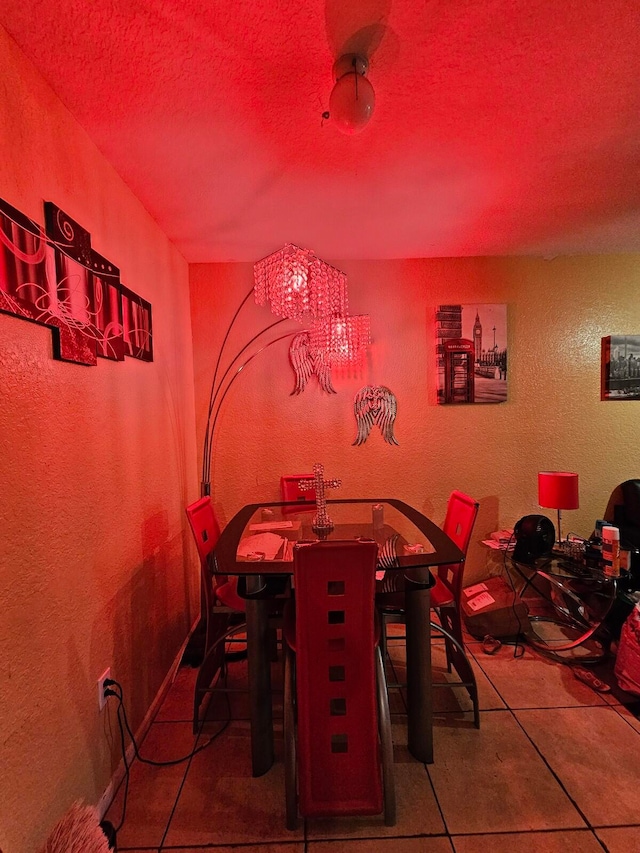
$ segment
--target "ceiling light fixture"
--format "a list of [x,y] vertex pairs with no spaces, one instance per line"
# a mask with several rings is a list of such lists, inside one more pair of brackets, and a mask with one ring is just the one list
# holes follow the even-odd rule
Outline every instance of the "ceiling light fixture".
[[345,54],[336,61],[333,67],[333,75],[336,81],[329,100],[330,117],[341,132],[351,135],[360,132],[369,121],[373,113],[375,105],[375,93],[372,85],[365,75],[368,69],[368,62],[366,58],[356,54]]

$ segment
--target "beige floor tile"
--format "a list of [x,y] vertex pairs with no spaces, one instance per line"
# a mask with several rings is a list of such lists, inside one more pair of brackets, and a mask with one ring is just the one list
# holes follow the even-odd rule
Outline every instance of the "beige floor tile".
[[[166,853],[203,853],[207,850],[211,853],[304,853],[304,842],[296,842],[294,843],[284,843],[253,845],[242,846],[241,848],[234,846],[217,846],[213,848],[191,847],[179,847],[163,848]],[[153,851],[131,851],[127,850],[126,853],[153,853]]]
[[[434,713],[437,718],[433,725],[453,725],[463,721],[473,725],[473,704],[466,688],[445,685],[461,680],[455,671],[447,672],[445,647],[441,644],[433,644],[432,649],[432,676],[434,685],[443,685],[434,687],[433,698]],[[470,656],[470,662],[476,677],[480,710],[505,709],[505,704],[474,659]],[[406,668],[400,662],[393,662],[393,673],[398,681],[406,683]],[[392,696],[399,691],[390,691]]]
[[615,708],[605,706],[558,709],[552,712],[545,710],[517,711],[516,716],[580,809],[593,826],[623,825],[640,815],[640,735],[622,717]]
[[602,853],[602,848],[594,836],[591,830],[577,830],[573,831],[562,831],[500,834],[465,836],[456,836],[452,839],[455,853],[485,853],[489,851],[493,853]]
[[396,791],[397,821],[395,827],[386,827],[382,816],[357,818],[317,819],[307,821],[307,839],[314,839],[382,837],[421,835],[436,835],[444,832],[444,825],[424,765],[416,761],[408,752],[406,722],[392,724],[392,732],[394,747],[394,775]]
[[178,668],[176,675],[156,716],[155,721],[189,722],[192,718],[193,709],[194,688],[198,669],[186,666]]
[[[470,654],[469,659],[476,678],[480,710],[488,710],[503,709],[507,706],[498,694],[475,659]],[[437,687],[434,694],[434,710],[450,710],[443,702],[452,701],[446,698],[454,696],[464,711],[472,711],[473,705],[468,693],[465,688],[457,688],[453,690]],[[443,645],[433,645],[432,650],[432,674],[434,683],[444,683],[459,680],[455,670],[450,673],[447,672],[446,663],[446,653]]]
[[616,705],[612,707],[616,708],[615,709],[627,723],[637,731],[640,732],[640,720],[630,710],[625,707],[621,705]]
[[[226,720],[230,714],[232,720],[249,720],[250,716],[249,705],[247,660],[230,663],[226,684],[233,692],[214,691],[208,703],[206,699],[203,701],[201,713],[207,721],[217,721]],[[271,672],[273,713],[276,718],[282,716],[282,693],[283,667],[281,662],[273,662]]]
[[[395,768],[398,800],[397,827],[385,828],[382,817],[307,822],[309,853],[452,853],[454,848],[446,836],[439,805],[454,839],[455,853],[529,853],[595,853],[599,845],[512,715],[505,711],[503,699],[517,709],[519,720],[594,826],[610,853],[640,853],[640,827],[621,827],[640,811],[640,780],[633,767],[640,763],[640,721],[606,694],[599,695],[572,677],[569,668],[540,656],[527,646],[524,661],[513,660],[513,647],[505,646],[494,657],[483,654],[480,643],[472,638],[467,642],[478,684],[482,714],[481,731],[474,730],[470,699],[464,688],[435,688],[435,763],[426,769],[409,755],[406,746],[406,712],[401,691],[392,691],[390,699],[394,721]],[[214,744],[193,760],[165,844],[178,853],[194,853],[204,845],[217,845],[218,853],[230,853],[238,843],[245,853],[304,853],[302,820],[296,833],[286,832],[284,818],[284,787],[281,752],[281,696],[273,697],[277,755],[275,767],[260,779],[252,779],[247,701],[244,695],[232,696],[233,716],[238,718]],[[126,820],[118,836],[119,848],[134,853],[157,853],[187,766],[154,768],[134,762]],[[159,760],[185,755],[193,748],[191,717],[196,669],[180,668],[142,748],[143,755]],[[218,696],[208,713],[204,734],[214,734],[227,714],[226,703]],[[404,678],[405,649],[403,641],[391,639],[388,651],[399,680]],[[446,673],[442,640],[433,636],[434,679],[456,678]],[[233,663],[231,684],[246,685],[246,663]],[[121,816],[122,787],[105,817],[117,824]],[[593,779],[603,779],[616,796],[607,798]],[[273,664],[272,684],[281,684],[281,664]],[[395,624],[390,633],[392,637],[405,628]],[[594,751],[593,743],[608,745]],[[434,798],[430,775],[439,801]]]
[[308,853],[452,853],[452,845],[446,836],[430,838],[376,838],[364,840],[312,841],[308,842]]
[[390,712],[393,718],[400,717],[406,717],[407,712],[405,691],[397,689],[390,689],[388,692]]
[[[254,844],[262,842],[277,842],[289,843],[302,839],[302,823],[299,832],[289,833],[285,827],[284,777],[281,757],[277,756],[275,765],[266,775],[255,779],[251,775],[250,731],[248,722],[233,722],[213,746],[194,758],[179,798],[166,840],[168,846],[212,844]],[[281,740],[276,745],[281,752]]]
[[591,705],[606,705],[602,695],[574,677],[570,668],[545,657],[526,647],[523,657],[514,658],[514,646],[503,646],[494,655],[474,654],[478,663],[493,686],[511,709],[522,708],[544,708]]
[[[226,693],[217,691],[213,693],[208,701],[204,699],[201,711],[201,716],[206,722],[227,720],[229,718],[236,721],[247,721],[250,717],[248,692],[234,692]],[[229,681],[227,686],[243,688],[247,686],[235,681]]]
[[[617,705],[624,703],[626,705],[633,705],[640,710],[640,696],[626,691],[622,691],[618,689],[618,690],[603,694],[604,699],[610,704]],[[615,675],[614,677],[614,685],[615,683]]]
[[[165,767],[155,767],[136,761],[132,763],[124,826],[118,831],[118,848],[152,847],[160,845],[187,766],[186,762]],[[160,722],[152,725],[140,749],[143,758],[159,761],[173,760],[188,755],[195,745],[190,723],[178,723]],[[117,827],[121,819],[124,799],[124,784],[122,783],[105,817]]]
[[434,762],[428,769],[449,831],[453,834],[481,832],[485,833],[553,829],[582,828],[584,823],[566,795],[537,753],[510,712],[506,711],[481,712],[481,729],[436,728],[434,734]]
[[640,849],[640,826],[633,826],[631,827],[622,827],[599,829],[596,830],[596,835],[603,841],[606,846],[608,853],[637,853]]

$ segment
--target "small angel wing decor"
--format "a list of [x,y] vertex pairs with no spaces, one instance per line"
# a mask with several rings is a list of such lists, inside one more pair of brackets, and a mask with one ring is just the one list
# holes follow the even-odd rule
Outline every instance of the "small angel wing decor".
[[289,358],[296,377],[296,383],[292,394],[299,394],[304,390],[309,379],[315,374],[321,389],[327,393],[337,393],[332,385],[331,376],[331,369],[328,358],[325,352],[311,347],[309,332],[305,331],[294,336],[289,349]]
[[369,385],[362,388],[357,394],[354,401],[354,409],[358,433],[352,445],[362,445],[367,439],[373,425],[378,425],[384,439],[387,443],[399,445],[393,433],[393,428],[397,411],[397,401],[390,389],[385,386],[375,386]]

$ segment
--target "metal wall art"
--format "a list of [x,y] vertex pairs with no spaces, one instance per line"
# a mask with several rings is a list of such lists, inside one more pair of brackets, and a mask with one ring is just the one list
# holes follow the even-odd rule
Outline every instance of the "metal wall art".
[[44,204],[46,230],[0,198],[0,311],[50,327],[53,331],[54,355],[58,359],[95,366],[98,356],[116,361],[124,360],[125,355],[152,362],[151,305],[121,284],[119,268],[92,249],[90,234],[50,201]]
[[369,385],[362,388],[356,395],[354,402],[354,409],[358,433],[352,445],[362,445],[367,439],[374,424],[378,425],[384,440],[388,443],[397,445],[399,444],[394,435],[393,431],[397,410],[397,403],[396,398],[389,388],[385,386],[377,386]]
[[315,374],[321,389],[328,393],[337,393],[332,385],[330,359],[325,349],[318,349],[311,346],[309,332],[305,331],[298,334],[292,339],[289,350],[289,358],[296,377],[296,383],[292,394],[299,394],[304,390],[309,379]]
[[301,492],[315,490],[315,497],[317,510],[312,523],[313,530],[319,533],[328,532],[333,529],[334,525],[327,512],[326,503],[325,489],[329,488],[333,489],[341,487],[341,480],[336,478],[328,480],[324,480],[324,466],[320,463],[315,463],[313,467],[314,479],[300,480],[298,483],[298,487]]

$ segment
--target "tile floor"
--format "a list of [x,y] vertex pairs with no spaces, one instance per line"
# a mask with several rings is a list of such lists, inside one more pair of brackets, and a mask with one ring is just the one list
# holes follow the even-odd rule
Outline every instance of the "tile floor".
[[[403,697],[400,691],[391,692],[398,815],[396,827],[385,827],[382,818],[301,821],[296,832],[285,830],[281,726],[276,733],[277,760],[271,771],[261,778],[251,778],[246,696],[235,693],[231,702],[233,719],[215,741],[187,762],[160,768],[134,761],[124,823],[118,834],[118,851],[174,851],[182,853],[212,849],[220,853],[386,853],[597,853],[640,853],[640,721],[619,701],[632,696],[597,693],[572,675],[570,668],[545,658],[526,646],[523,657],[515,658],[513,646],[504,645],[494,656],[484,655],[481,644],[470,639],[468,646],[478,681],[482,728],[475,730],[465,689],[448,687],[443,646],[434,640],[434,676],[442,686],[435,689],[434,764],[425,767],[407,753]],[[143,757],[164,761],[187,755],[194,747],[191,722],[194,669],[181,667],[140,751]],[[219,695],[211,704],[198,744],[204,744],[221,726],[228,709]],[[405,649],[401,641],[389,642],[390,666],[401,681]],[[117,826],[122,814],[123,786],[106,816]],[[246,664],[232,664],[240,682],[246,673]],[[281,702],[274,698],[275,714],[281,713]],[[280,676],[280,665],[274,665],[274,681]]]

